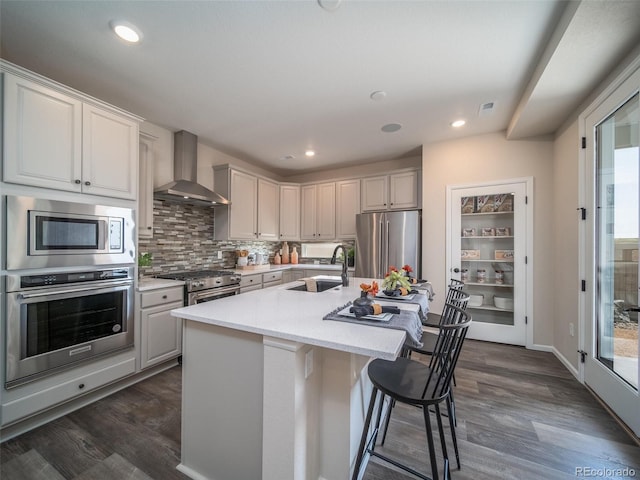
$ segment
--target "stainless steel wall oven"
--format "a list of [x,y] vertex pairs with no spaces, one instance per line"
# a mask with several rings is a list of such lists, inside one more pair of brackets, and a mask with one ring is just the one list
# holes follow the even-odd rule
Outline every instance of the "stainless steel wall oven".
[[128,348],[134,345],[133,318],[134,290],[133,283],[134,267],[83,271],[21,275],[7,275],[6,360],[6,389],[28,382],[90,358]]

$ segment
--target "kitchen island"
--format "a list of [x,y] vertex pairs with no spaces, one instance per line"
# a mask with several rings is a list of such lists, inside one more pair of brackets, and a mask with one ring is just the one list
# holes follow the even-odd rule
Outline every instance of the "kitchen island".
[[405,331],[321,319],[327,314],[359,296],[359,284],[371,280],[353,278],[349,287],[340,286],[316,293],[289,289],[305,283],[300,281],[174,310],[172,314],[184,319],[183,354],[182,452],[179,470],[194,479],[260,479],[265,480],[348,479],[351,475],[371,387],[366,374],[366,365],[372,357],[394,359],[399,354],[405,339]]

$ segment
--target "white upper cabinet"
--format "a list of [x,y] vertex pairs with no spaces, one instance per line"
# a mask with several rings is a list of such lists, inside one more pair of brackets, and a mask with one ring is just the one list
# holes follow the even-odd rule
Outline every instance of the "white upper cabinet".
[[413,169],[412,171],[402,172],[381,176],[362,178],[362,211],[401,210],[410,209],[419,207],[419,171]]
[[136,199],[137,185],[138,155],[139,141],[138,123],[126,118],[91,105],[83,104],[83,136],[82,149],[83,153],[82,172],[82,186],[85,193],[131,199]]
[[306,240],[333,240],[336,236],[335,218],[336,192],[336,186],[335,182],[301,186],[301,239]]
[[230,213],[229,226],[230,224],[229,237],[235,239],[256,239],[257,235],[257,178],[239,171],[233,170],[230,172],[231,178],[231,188],[229,198],[231,205],[227,207],[222,207],[228,209]]
[[258,181],[257,223],[258,239],[262,240],[277,241],[279,238],[279,191],[278,184],[261,178]]
[[85,102],[78,96],[69,94],[55,84],[47,85],[44,79],[34,81],[4,71],[4,155],[3,178],[4,182],[75,192],[87,193],[134,200],[137,194],[138,144],[138,119],[106,105],[100,107],[94,102]]
[[231,205],[215,208],[214,236],[215,240],[262,240],[277,241],[279,236],[279,207],[279,195],[278,184],[233,168],[225,165],[214,167],[214,190],[230,200]]
[[360,179],[348,180],[336,182],[336,237],[340,239],[356,238],[356,216],[360,211]]
[[284,241],[286,240],[291,241],[300,240],[300,185],[293,185],[281,184],[279,188],[280,196],[280,216],[279,220],[280,232],[280,240]]

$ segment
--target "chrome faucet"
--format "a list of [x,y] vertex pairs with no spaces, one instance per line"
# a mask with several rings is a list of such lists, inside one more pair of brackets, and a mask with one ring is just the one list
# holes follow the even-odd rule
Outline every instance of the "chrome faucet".
[[332,264],[336,264],[337,252],[341,248],[343,252],[343,260],[341,277],[343,286],[349,286],[349,281],[347,273],[347,248],[343,245],[339,245],[335,247],[330,263]]

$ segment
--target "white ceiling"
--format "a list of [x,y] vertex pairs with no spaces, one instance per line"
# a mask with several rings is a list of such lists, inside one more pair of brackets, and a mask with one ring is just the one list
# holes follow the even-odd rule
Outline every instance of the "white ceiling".
[[[552,134],[585,97],[640,40],[640,0],[617,0],[570,2],[553,0],[391,1],[323,0],[271,1],[0,1],[1,57],[142,116],[151,122],[174,131],[185,129],[198,135],[200,142],[283,175],[418,154],[423,143],[504,130],[510,139]],[[145,35],[140,45],[127,45],[112,34],[108,22],[120,18],[135,24]],[[492,114],[478,116],[479,106],[487,101],[496,104]],[[382,125],[399,122],[404,127],[396,133],[382,133]],[[467,120],[467,126],[454,131],[448,124],[459,117]],[[388,94],[382,101],[370,100],[370,93],[381,90]],[[318,152],[314,159],[306,159],[303,152],[310,147]]]

